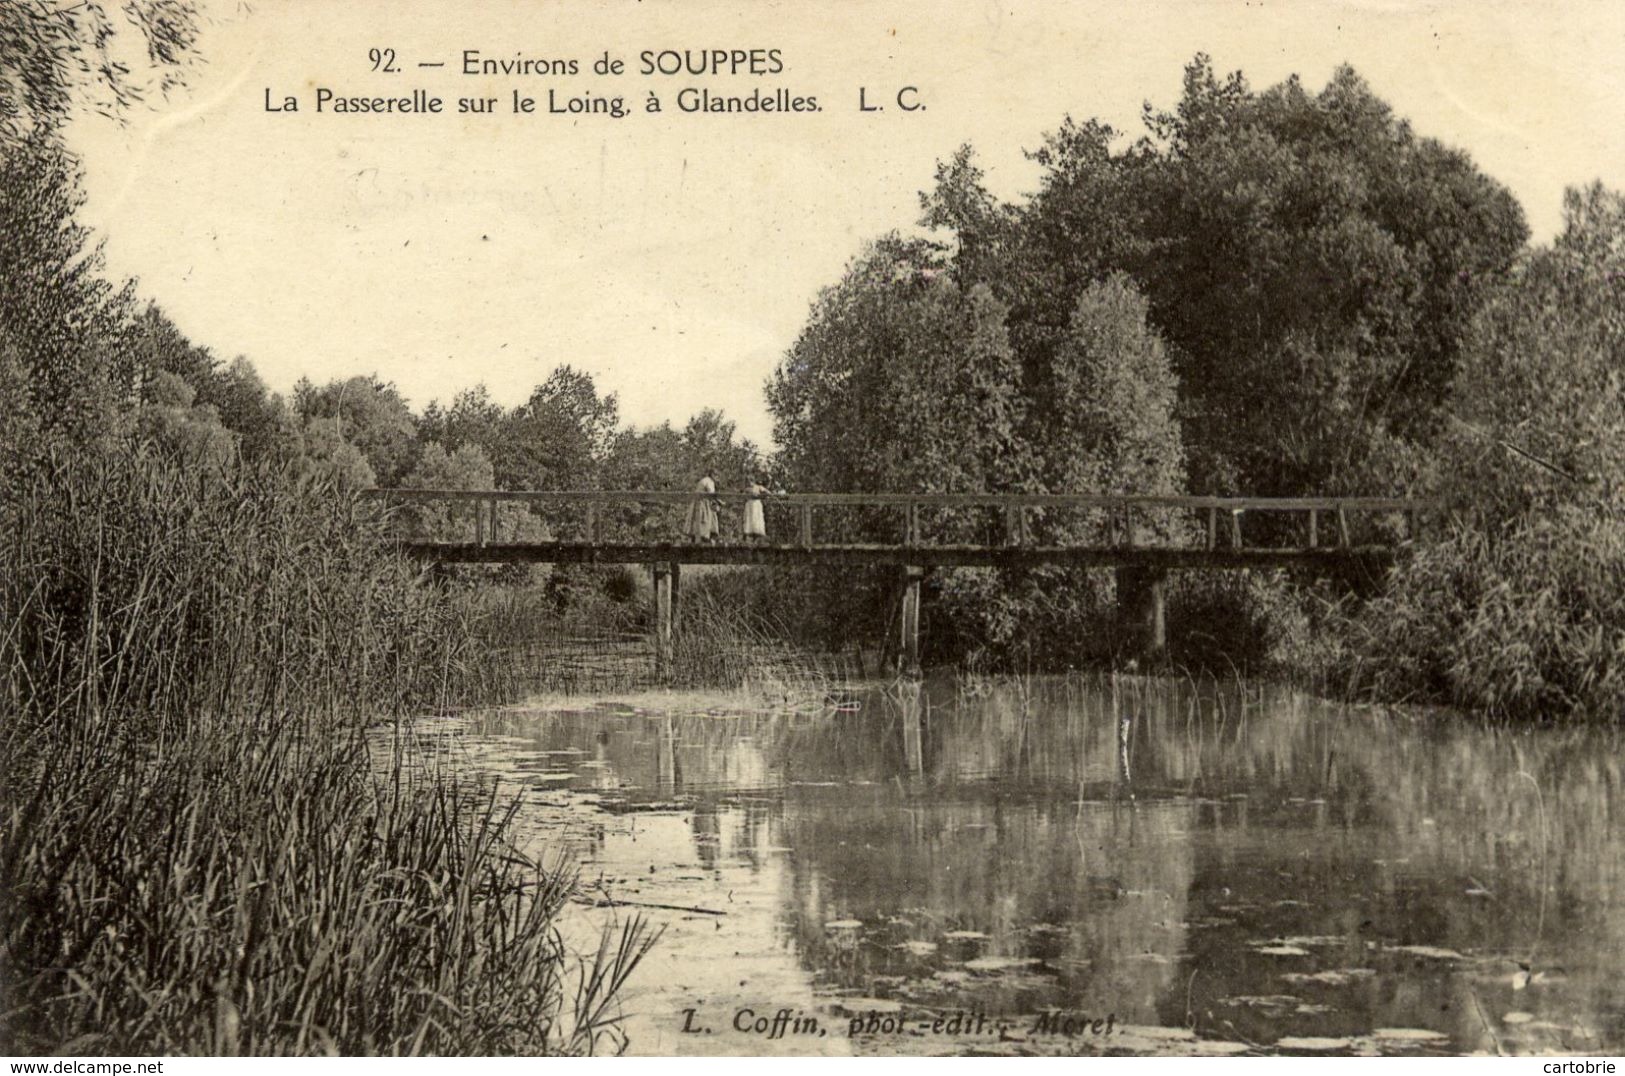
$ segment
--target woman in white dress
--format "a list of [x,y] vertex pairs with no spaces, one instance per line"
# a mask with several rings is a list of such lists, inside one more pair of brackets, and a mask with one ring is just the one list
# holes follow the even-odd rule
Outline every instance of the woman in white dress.
[[746,498],[742,525],[744,537],[750,541],[766,540],[764,505],[762,499],[770,491],[759,481],[754,479],[746,487]]
[[688,537],[696,541],[709,542],[718,534],[718,512],[715,498],[716,488],[713,478],[708,473],[700,479],[695,488],[696,497],[689,509],[686,529]]

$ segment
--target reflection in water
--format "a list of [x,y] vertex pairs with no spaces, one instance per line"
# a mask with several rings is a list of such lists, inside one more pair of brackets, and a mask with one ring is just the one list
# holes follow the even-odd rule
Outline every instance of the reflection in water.
[[[1625,943],[1619,876],[1625,853],[1618,736],[1594,731],[1489,731],[1443,717],[1405,718],[1334,707],[1296,695],[1152,680],[1067,678],[896,685],[861,696],[860,709],[811,715],[640,713],[625,707],[581,713],[503,712],[460,734],[472,763],[526,787],[526,814],[539,841],[568,843],[583,862],[583,882],[666,923],[667,933],[638,976],[630,1026],[634,1049],[649,1052],[1023,1051],[1280,1049],[1353,1052],[1618,1050],[1625,1042],[1625,997],[1615,965]],[[846,1015],[872,1011],[924,1018],[962,1008],[1004,1019],[1008,1031],[969,1043],[928,1035],[846,1037]],[[738,1009],[819,1013],[826,1037],[770,1040],[731,1028]],[[1031,1030],[1036,1013],[1113,1015],[1116,1037],[1072,1039]],[[711,1036],[683,1032],[688,1008],[712,1028]]]

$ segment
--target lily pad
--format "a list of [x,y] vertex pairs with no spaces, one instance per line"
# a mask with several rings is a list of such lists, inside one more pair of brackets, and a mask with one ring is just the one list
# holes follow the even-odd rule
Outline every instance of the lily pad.
[[1282,976],[1283,980],[1296,984],[1307,984],[1311,983],[1332,986],[1345,985],[1356,978],[1375,975],[1374,969],[1362,968],[1347,968],[1320,971],[1312,973],[1287,973]]
[[1241,995],[1228,999],[1233,1003],[1255,1008],[1272,1009],[1279,1009],[1298,1004],[1300,999],[1295,996],[1287,995]]
[[1422,945],[1391,946],[1391,951],[1407,953],[1413,955],[1432,959],[1461,961],[1467,959],[1464,955],[1454,950],[1439,947]]
[[1310,1052],[1327,1052],[1354,1049],[1358,1041],[1350,1038],[1340,1038],[1305,1036],[1293,1036],[1280,1039],[1275,1043],[1276,1048],[1284,1050],[1294,1050]]
[[1449,1037],[1442,1033],[1431,1029],[1407,1028],[1380,1028],[1372,1032],[1372,1036],[1380,1040],[1419,1042],[1433,1042],[1444,1041]]
[[1120,1033],[1137,1037],[1155,1039],[1167,1041],[1190,1041],[1196,1038],[1195,1032],[1187,1028],[1181,1028],[1156,1026],[1129,1025],[1120,1028]]
[[979,972],[999,972],[1027,967],[1039,962],[1031,959],[1003,956],[988,956],[966,962],[963,966],[969,970]]

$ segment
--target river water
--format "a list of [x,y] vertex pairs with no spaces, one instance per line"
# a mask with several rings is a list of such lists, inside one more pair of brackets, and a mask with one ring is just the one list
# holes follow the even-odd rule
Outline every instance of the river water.
[[1619,734],[1592,730],[1493,730],[1445,715],[1342,708],[1283,690],[1138,678],[944,680],[860,689],[771,708],[700,696],[647,696],[614,703],[567,702],[426,723],[418,730],[465,766],[522,795],[524,836],[536,852],[567,850],[579,862],[585,894],[615,906],[577,909],[577,930],[637,912],[665,929],[625,995],[630,1053],[1593,1053],[1625,1050],[1625,768]]

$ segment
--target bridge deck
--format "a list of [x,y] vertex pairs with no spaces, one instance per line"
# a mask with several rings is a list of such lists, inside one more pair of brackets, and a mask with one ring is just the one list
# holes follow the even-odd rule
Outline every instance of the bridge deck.
[[958,567],[1035,567],[1045,565],[1076,567],[1141,567],[1167,570],[1196,568],[1237,569],[1301,566],[1327,569],[1357,563],[1379,570],[1392,562],[1395,550],[1387,546],[1292,548],[1207,548],[920,545],[845,544],[808,547],[782,544],[607,542],[558,542],[524,543],[404,542],[401,548],[415,557],[446,563],[577,563],[614,564],[671,563],[688,564]]
[[[748,495],[733,491],[707,495],[666,491],[536,491],[379,489],[368,495],[407,512],[401,547],[415,556],[444,563],[618,563],[951,567],[1030,567],[1044,565],[1157,569],[1386,566],[1432,506],[1428,501],[1400,498],[1239,498],[1081,494],[770,494],[760,498],[772,517],[771,541],[748,542],[729,524],[713,542],[674,537],[683,527],[682,510],[698,501],[742,507]],[[1086,512],[1095,524],[1073,532],[1095,536],[1064,545],[1054,544],[1054,522],[1081,519]],[[528,520],[541,523],[550,536],[516,540],[514,527]],[[1259,515],[1277,522],[1252,535],[1242,522]],[[1157,533],[1183,533],[1186,543],[1174,546],[1156,542]],[[1048,522],[1050,540],[1033,524]],[[1170,531],[1165,524],[1180,519],[1187,521]]]

